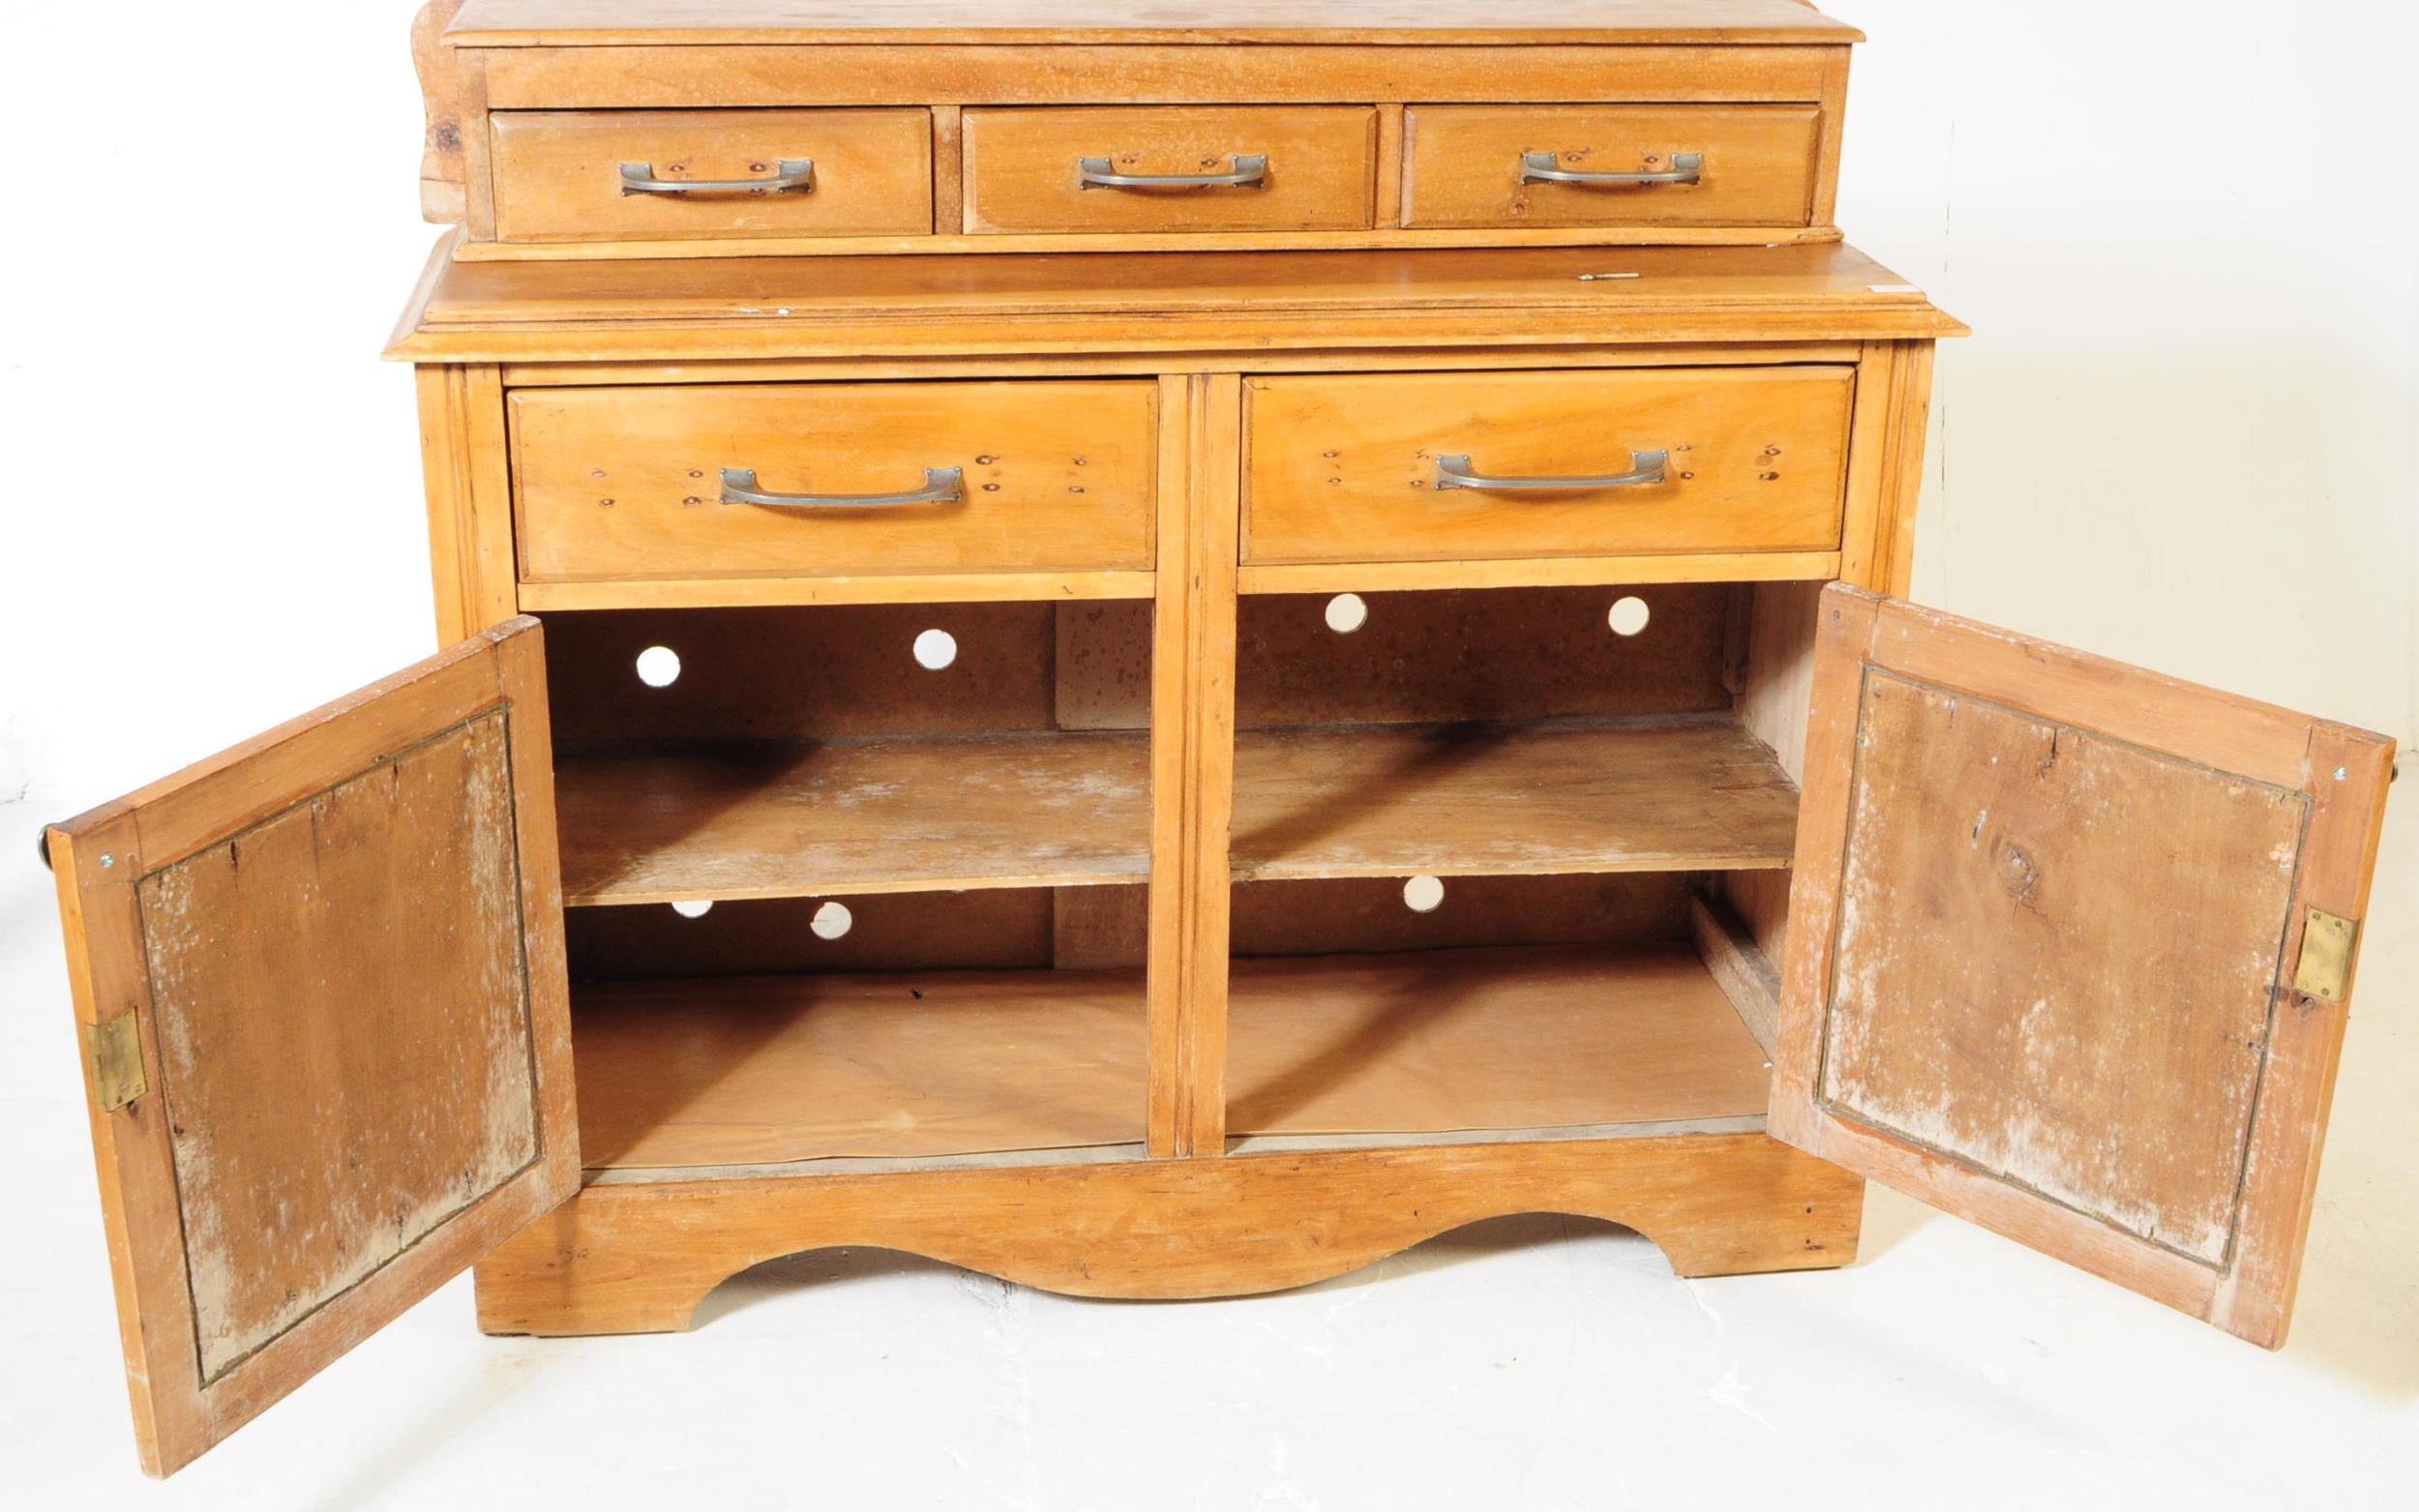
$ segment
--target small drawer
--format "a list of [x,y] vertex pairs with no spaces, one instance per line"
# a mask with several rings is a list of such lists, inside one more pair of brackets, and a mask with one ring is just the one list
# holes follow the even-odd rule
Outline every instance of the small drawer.
[[497,240],[510,242],[803,235],[929,234],[932,229],[931,118],[924,109],[718,109],[695,110],[499,112],[491,117]]
[[652,386],[514,390],[510,409],[522,577],[526,580],[1150,569],[1152,565],[1156,385],[1146,380]]
[[1406,111],[1405,225],[1413,227],[1803,225],[1809,222],[1819,154],[1819,109],[1802,105],[1683,105],[1417,106]]
[[1369,107],[1204,107],[969,109],[963,117],[966,229],[977,233],[1121,233],[1361,229],[1372,224],[1376,113]]
[[1663,552],[1834,549],[1839,545],[1853,369],[1845,366],[1269,377],[1247,380],[1249,456],[1243,559],[1254,563],[1434,560]]

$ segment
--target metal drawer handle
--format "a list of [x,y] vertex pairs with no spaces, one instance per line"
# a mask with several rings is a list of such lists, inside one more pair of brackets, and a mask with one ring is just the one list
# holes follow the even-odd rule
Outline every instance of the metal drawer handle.
[[1548,151],[1523,152],[1519,184],[1549,182],[1590,186],[1694,185],[1700,183],[1705,156],[1701,153],[1681,153],[1673,155],[1671,170],[1663,172],[1611,173],[1582,171],[1560,168],[1558,154]]
[[1618,475],[1586,477],[1492,477],[1472,473],[1468,455],[1440,456],[1436,460],[1436,488],[1491,490],[1581,490],[1658,485],[1666,481],[1667,450],[1631,451],[1629,471]]
[[677,195],[701,193],[812,192],[814,166],[812,159],[778,160],[776,173],[765,178],[732,180],[669,180],[656,177],[654,167],[649,163],[619,163],[621,193],[626,195],[644,193]]
[[722,503],[795,508],[851,509],[895,507],[958,502],[963,498],[961,467],[925,468],[925,487],[916,490],[881,494],[821,494],[765,492],[759,489],[757,472],[753,469],[722,468]]
[[1269,163],[1266,154],[1230,155],[1233,170],[1224,174],[1172,175],[1121,174],[1114,171],[1111,158],[1079,158],[1079,188],[1086,191],[1097,188],[1194,188],[1214,187],[1264,188]]

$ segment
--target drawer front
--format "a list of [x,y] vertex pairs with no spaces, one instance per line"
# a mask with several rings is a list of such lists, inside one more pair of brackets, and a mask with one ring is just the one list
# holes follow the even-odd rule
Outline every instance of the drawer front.
[[[510,404],[522,576],[527,580],[1150,569],[1152,565],[1156,385],[1147,380],[672,386],[514,391]],[[932,471],[959,469],[955,499],[861,505],[726,503],[726,469],[753,471],[753,492],[851,498],[930,491]]]
[[[1800,225],[1809,223],[1819,159],[1819,109],[1803,105],[1475,105],[1413,107],[1406,112],[1405,224],[1414,227]],[[1599,175],[1596,182],[1544,179],[1541,172]]]
[[[1362,229],[1370,226],[1374,200],[1375,111],[1368,107],[1196,107],[968,109],[963,116],[966,229],[974,233],[1120,233]],[[1088,177],[1245,179],[1241,184],[1087,184]]]
[[[1538,557],[1649,552],[1835,549],[1839,545],[1853,368],[1810,367],[1267,377],[1247,382],[1248,489],[1244,559],[1256,563]],[[1439,487],[1449,469],[1505,487]],[[1654,470],[1649,453],[1665,453],[1660,481],[1614,481]]]
[[[932,230],[931,118],[928,110],[904,108],[499,112],[491,117],[497,238],[520,242],[775,235],[926,234]],[[639,188],[647,182],[777,186],[682,190]],[[626,178],[624,163],[642,170]]]

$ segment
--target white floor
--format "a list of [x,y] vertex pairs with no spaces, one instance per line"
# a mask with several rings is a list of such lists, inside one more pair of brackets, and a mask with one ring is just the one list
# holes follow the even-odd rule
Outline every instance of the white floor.
[[1329,1285],[1267,1299],[1181,1305],[1091,1304],[1032,1293],[917,1260],[840,1251],[778,1261],[715,1293],[700,1329],[682,1336],[558,1342],[486,1340],[473,1330],[467,1280],[454,1284],[164,1487],[135,1472],[48,878],[29,861],[36,814],[0,808],[0,1505],[11,1508],[749,1507],[1087,1509],[1777,1507],[2413,1507],[2419,1458],[2419,794],[2404,792],[2389,828],[2293,1341],[2273,1356],[1876,1188],[1868,1201],[1864,1258],[1846,1272],[1682,1283],[1644,1240],[1597,1225],[1542,1217],[1485,1224]]

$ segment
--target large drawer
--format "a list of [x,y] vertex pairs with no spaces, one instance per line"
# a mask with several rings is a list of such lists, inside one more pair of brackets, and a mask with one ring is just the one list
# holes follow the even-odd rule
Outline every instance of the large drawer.
[[930,111],[918,108],[886,109],[761,109],[498,112],[492,118],[496,230],[499,240],[523,242],[779,235],[928,234],[932,229],[933,174]]
[[[519,548],[523,580],[1149,569],[1152,566],[1156,385],[1147,380],[1034,381],[645,386],[515,390],[509,399]],[[801,496],[785,503],[747,502],[756,495]]]
[[1370,106],[1082,107],[968,109],[964,116],[965,227],[969,233],[1109,233],[1367,229],[1373,220],[1376,113]]
[[1670,105],[1418,105],[1406,111],[1405,225],[1415,227],[1796,225],[1809,222],[1818,163],[1820,110],[1812,105],[1674,104]]
[[1853,369],[1846,365],[1452,373],[1269,376],[1246,381],[1248,458],[1243,558],[1253,563],[1433,560],[1662,552],[1833,549],[1839,546]]

